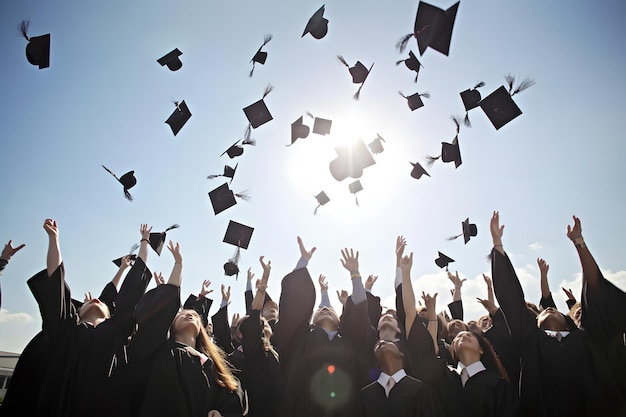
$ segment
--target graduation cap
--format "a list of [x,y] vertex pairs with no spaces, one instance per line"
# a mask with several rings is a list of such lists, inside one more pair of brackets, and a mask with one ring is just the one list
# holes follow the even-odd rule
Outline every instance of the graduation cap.
[[416,93],[409,96],[405,96],[400,90],[399,93],[400,95],[407,100],[408,107],[409,107],[411,111],[413,111],[424,106],[424,104],[421,98],[422,97],[426,98],[430,98],[430,97],[429,93]]
[[168,65],[167,66],[171,71],[175,71],[179,70],[182,66],[182,62],[179,57],[183,53],[177,48],[176,48],[156,61],[162,66]]
[[354,194],[355,198],[355,202],[358,207],[359,205],[358,199],[356,193],[363,190],[363,187],[359,179],[349,184],[349,187],[350,193]]
[[323,17],[325,9],[325,5],[324,5],[314,13],[309,20],[301,37],[304,37],[308,32],[316,39],[322,39],[327,34],[328,28],[328,20]]
[[428,47],[437,50],[448,57],[453,28],[458,8],[460,2],[456,3],[446,10],[444,10],[430,4],[421,1],[418,6],[413,33],[405,36],[398,42],[397,47],[401,52],[405,49],[409,39],[414,36],[417,41],[421,56]]
[[33,65],[37,65],[40,69],[48,68],[50,61],[50,34],[33,37],[28,37],[28,32],[30,21],[24,20],[20,24],[19,29],[21,34],[28,42],[26,49],[26,56],[29,63]]
[[192,115],[189,110],[184,100],[182,102],[174,101],[176,108],[165,122],[166,124],[170,125],[172,131],[175,137]]
[[330,134],[332,124],[332,120],[317,117],[313,116],[314,115],[307,111],[307,115],[314,118],[313,132],[314,134],[325,135],[323,136]]
[[340,54],[337,57],[340,63],[341,63],[348,68],[351,75],[353,83],[360,85],[357,91],[352,97],[357,101],[360,97],[360,92],[374,64],[373,63],[368,70],[359,60],[352,68]]
[[468,89],[461,92],[460,96],[465,108],[466,112],[464,120],[464,124],[469,127],[471,127],[471,124],[468,115],[469,110],[476,108],[481,100],[481,94],[477,89],[484,86],[486,84],[481,81],[475,85],[472,89]]
[[423,66],[412,51],[409,51],[409,58],[402,60],[397,61],[395,65],[398,65],[404,62],[407,68],[411,70],[416,72],[414,82],[417,82],[419,72],[421,67],[423,67]]
[[440,252],[438,252],[438,257],[435,261],[436,265],[440,267],[441,268],[446,268],[446,272],[448,269],[448,264],[456,261],[453,260],[453,259]]
[[410,176],[416,179],[419,179],[424,175],[431,177],[428,173],[422,166],[419,162],[414,163],[410,162],[413,167]]
[[137,256],[133,253],[139,248],[139,244],[136,244],[132,245],[128,254],[111,261],[120,268],[122,260],[125,256],[130,256],[131,260],[131,263],[135,261],[136,257]]
[[441,159],[444,163],[455,162],[455,168],[458,168],[462,163],[462,162],[458,140],[458,135],[460,131],[460,119],[456,116],[452,116],[451,119],[455,124],[456,128],[456,133],[455,137],[451,143],[442,142],[442,147],[441,154],[436,157],[431,156],[427,156],[428,162],[426,163],[430,166],[432,166],[436,160]]
[[505,78],[509,87],[508,91],[503,85],[479,102],[479,105],[497,130],[522,114],[522,112],[512,98],[516,94],[534,85],[534,80],[527,78],[523,80],[514,88],[515,77],[509,74]]
[[382,143],[382,142],[386,142],[385,141],[377,132],[377,138],[368,144],[369,149],[370,149],[373,154],[378,154],[383,152],[384,150]]
[[256,146],[256,141],[251,138],[246,138],[236,142],[219,156],[222,156],[227,153],[230,159],[243,155],[244,150],[243,145],[249,145]]
[[315,196],[316,200],[318,201],[318,205],[315,209],[314,211],[314,215],[318,214],[317,213],[318,208],[324,205],[330,201],[329,197],[327,195],[324,191],[321,191],[320,193]]
[[249,74],[249,77],[252,77],[255,67],[256,63],[263,65],[265,64],[268,55],[267,52],[262,51],[263,47],[272,40],[272,34],[267,34],[269,35],[265,35],[263,44],[259,48],[253,57],[250,62],[252,63],[252,68]]
[[469,218],[466,219],[466,220],[462,222],[462,233],[451,237],[447,239],[450,240],[454,240],[459,237],[463,235],[465,243],[466,245],[469,241],[472,236],[473,237],[477,236],[477,228],[476,224],[470,224],[469,222]]
[[124,188],[124,195],[129,201],[133,201],[133,197],[128,190],[136,185],[137,181],[134,175],[134,171],[130,171],[126,173],[119,178],[109,169],[103,165],[101,166],[121,183]]
[[231,166],[227,165],[224,166],[224,169],[222,174],[215,174],[207,176],[207,179],[213,179],[222,176],[232,179],[230,181],[231,183],[233,179],[238,165],[237,163],[236,165],[233,169]]
[[166,239],[166,232],[173,229],[180,227],[178,224],[173,224],[175,225],[170,226],[163,232],[157,233],[159,232],[154,232],[150,233],[149,239],[149,243],[153,250],[160,256],[163,247]]
[[208,193],[215,215],[216,215],[229,208],[237,204],[236,198],[234,197],[240,198],[245,201],[249,201],[250,198],[246,192],[234,193],[229,187],[228,183],[225,183],[220,186],[216,188]]
[[303,121],[303,116],[301,116],[291,124],[291,144],[286,146],[293,145],[297,139],[303,139],[309,136],[310,130],[309,126],[305,125]]
[[224,264],[224,271],[227,276],[238,275],[239,272],[238,263],[240,256],[240,248],[247,249],[253,233],[254,229],[250,227],[234,221],[230,220],[224,237],[223,242],[231,244],[237,247],[234,256],[228,260],[228,262]]
[[329,167],[332,175],[337,181],[341,181],[349,176],[349,177],[357,179],[361,177],[364,169],[376,163],[371,154],[368,148],[361,139],[360,139],[349,145],[336,146],[335,151],[339,154],[337,158],[330,162]]
[[251,134],[251,128],[255,129],[264,124],[274,119],[273,118],[266,105],[263,99],[273,90],[273,86],[268,85],[265,90],[262,99],[244,108],[243,110],[249,122],[245,135],[245,139],[249,139]]

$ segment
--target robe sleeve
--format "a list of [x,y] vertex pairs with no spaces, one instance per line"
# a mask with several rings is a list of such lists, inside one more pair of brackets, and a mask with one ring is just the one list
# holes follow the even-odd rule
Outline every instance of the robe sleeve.
[[240,330],[242,334],[242,343],[244,354],[244,359],[247,363],[251,359],[256,357],[262,351],[263,347],[261,342],[262,330],[260,316],[260,310],[251,310],[248,318],[240,325]]
[[556,305],[551,292],[550,293],[547,297],[541,297],[539,302],[539,306],[543,309],[550,307],[557,309]]
[[447,305],[450,311],[452,319],[457,319],[463,321],[464,317],[464,313],[462,301],[460,300],[456,300]]
[[380,300],[380,297],[372,295],[371,292],[366,292],[367,300],[367,310],[370,323],[373,328],[376,329],[378,325],[378,322],[382,313],[382,308]]
[[215,344],[219,346],[227,354],[231,354],[235,350],[232,342],[232,338],[228,318],[228,306],[226,305],[218,310],[212,317],[213,331],[213,336]]
[[251,310],[253,299],[253,295],[252,290],[246,290],[244,293],[246,315],[249,315]]
[[115,312],[116,306],[116,301],[118,294],[117,288],[115,286],[112,282],[108,282],[99,295],[98,299],[107,305],[112,316]]

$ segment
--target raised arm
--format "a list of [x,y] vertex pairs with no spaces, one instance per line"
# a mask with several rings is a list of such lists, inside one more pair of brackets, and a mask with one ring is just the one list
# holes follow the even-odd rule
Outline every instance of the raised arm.
[[346,248],[341,251],[342,257],[341,262],[343,267],[350,272],[352,285],[352,291],[351,298],[354,304],[357,305],[366,301],[366,294],[359,270],[359,252],[351,249]]
[[404,309],[406,315],[405,319],[406,337],[408,338],[414,322],[417,316],[416,301],[413,287],[412,286],[410,270],[413,262],[413,253],[411,252],[409,256],[404,256],[401,261],[402,283],[402,297]]
[[437,327],[438,323],[436,311],[436,300],[438,293],[436,293],[432,296],[423,292],[422,293],[422,297],[424,304],[427,309],[428,325],[428,330],[434,345],[435,354],[439,354],[439,348],[437,338]]
[[22,244],[14,248],[12,245],[12,240],[9,240],[7,244],[4,247],[0,256],[0,276],[13,255],[24,247],[25,247],[25,244]]
[[264,256],[260,256],[259,261],[263,270],[263,274],[261,279],[257,286],[257,291],[252,302],[251,306],[251,310],[262,310],[269,278],[271,270],[271,261],[265,262],[264,260]]
[[544,309],[550,307],[557,308],[553,298],[549,285],[548,278],[548,274],[549,266],[543,258],[537,258],[537,262],[540,272],[540,278],[541,298],[539,303],[540,307]]
[[483,273],[482,275],[487,288],[487,301],[495,305],[495,300],[492,281],[490,277]]
[[148,228],[148,224],[141,224],[140,229],[141,236],[140,247],[138,257],[142,259],[145,264],[147,264],[148,254],[148,249],[150,233],[152,229],[152,225]]
[[320,274],[318,278],[318,282],[320,289],[321,298],[321,302],[319,306],[320,307],[326,306],[327,307],[331,307],[331,305],[328,293],[328,287],[329,289],[328,283],[326,279],[326,275]]
[[49,242],[47,256],[47,271],[49,278],[62,263],[62,258],[59,243],[59,230],[56,221],[52,219],[46,219],[43,226],[49,238]]
[[454,287],[451,291],[453,298],[453,302],[448,305],[451,315],[453,319],[464,320],[464,314],[462,301],[461,296],[461,289],[463,284],[466,280],[466,278],[460,279],[457,270],[454,275],[448,271],[447,274]]
[[178,242],[174,245],[171,239],[168,244],[168,248],[172,254],[175,262],[172,271],[168,280],[168,284],[173,285],[180,288],[182,279],[182,271],[183,261]]

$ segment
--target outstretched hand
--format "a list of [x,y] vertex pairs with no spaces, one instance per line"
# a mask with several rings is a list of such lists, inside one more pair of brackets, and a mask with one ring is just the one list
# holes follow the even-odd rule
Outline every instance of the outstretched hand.
[[162,285],[165,283],[164,279],[161,273],[159,272],[154,272],[153,275],[155,281],[157,286]]
[[547,275],[549,268],[549,264],[547,264],[545,260],[541,258],[537,258],[537,262],[540,272],[542,276],[547,276]]
[[328,283],[326,279],[326,276],[322,274],[320,274],[318,278],[318,281],[320,288],[321,291],[328,291]]
[[182,264],[182,256],[180,252],[180,247],[178,241],[174,246],[174,244],[171,239],[170,241],[169,239],[168,247],[174,258],[176,264]]
[[223,303],[229,304],[230,302],[230,296],[231,288],[230,286],[226,287],[223,283],[221,286],[222,302]]
[[206,295],[211,293],[214,291],[211,289],[209,289],[211,282],[210,280],[204,280],[202,284],[201,289],[199,293],[199,296],[202,297],[206,296]]
[[492,281],[490,277],[483,273],[482,275],[486,285],[487,285],[488,288],[491,288],[492,286]]
[[454,275],[452,273],[448,271],[447,273],[448,277],[451,281],[453,284],[455,288],[461,288],[463,283],[467,280],[466,278],[462,279],[459,278],[458,271],[456,271]]
[[340,290],[342,291],[337,290],[337,296],[341,304],[344,305],[347,301],[347,299],[349,295],[347,291],[345,290]]
[[569,300],[576,300],[576,299],[571,289],[567,289],[563,287],[562,288],[562,289],[566,295]]
[[404,250],[406,246],[406,239],[401,235],[397,237],[396,242],[396,246],[395,250],[397,263],[397,266],[400,266],[400,262],[403,257]]
[[374,283],[377,281],[378,277],[378,276],[373,275],[369,275],[365,283],[365,289],[369,291],[373,288]]
[[345,248],[341,250],[342,258],[344,258],[340,260],[344,268],[351,272],[359,272],[359,264],[358,260],[360,252],[356,251],[356,255],[353,249]]
[[152,226],[148,227],[148,225],[146,224],[141,224],[140,229],[141,239],[144,240],[144,239],[149,240],[150,236],[150,233],[152,229]]
[[300,236],[298,236],[297,239],[301,255],[301,257],[310,260],[313,254],[316,250],[316,247],[314,247],[309,251],[307,251],[302,240]]
[[264,256],[260,256],[259,261],[262,267],[264,276],[269,276],[269,274],[271,271],[271,261],[268,261],[267,264],[264,260]]
[[494,211],[491,218],[490,223],[490,229],[494,246],[499,245],[503,245],[501,240],[503,235],[504,225],[500,226],[499,219],[499,211]]
[[4,247],[0,256],[0,258],[6,259],[7,261],[17,252],[24,247],[25,247],[25,244],[22,244],[16,247],[12,247],[12,240],[9,240],[7,244]]
[[53,237],[58,238],[59,234],[59,230],[56,221],[52,219],[46,219],[43,225],[44,229],[49,236],[49,237]]
[[400,266],[402,270],[403,274],[409,272],[412,266],[413,260],[413,252],[412,252],[407,256],[405,255],[400,261]]
[[567,228],[567,236],[570,240],[574,240],[574,239],[582,236],[582,229],[580,219],[574,215],[571,217],[573,217],[574,225],[572,226],[568,225]]
[[490,315],[494,315],[497,312],[498,308],[495,304],[490,301],[486,299],[477,298],[477,301],[488,311]]
[[248,268],[247,273],[247,280],[248,282],[252,282],[253,276],[254,278],[254,274],[251,269],[252,268]]

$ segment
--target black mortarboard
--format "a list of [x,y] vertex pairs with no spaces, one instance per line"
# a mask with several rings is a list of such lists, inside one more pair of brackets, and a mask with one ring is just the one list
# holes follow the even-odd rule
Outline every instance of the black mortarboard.
[[436,265],[440,267],[441,268],[446,268],[446,272],[448,269],[448,264],[453,262],[455,261],[444,254],[440,252],[438,252],[438,257],[435,261]]
[[291,144],[293,144],[296,140],[300,138],[305,138],[309,136],[310,130],[308,126],[303,123],[303,115],[296,120],[296,121],[291,124]]
[[368,144],[369,149],[370,149],[373,154],[378,154],[383,152],[384,150],[384,146],[383,148],[382,142],[386,142],[385,141],[377,132],[377,138]]
[[410,176],[416,179],[419,179],[424,175],[430,176],[427,171],[423,168],[421,164],[417,162],[415,163],[414,163],[410,162],[413,167]]
[[509,86],[508,92],[504,85],[499,88],[479,102],[479,105],[483,110],[493,125],[497,130],[522,114],[522,112],[512,98],[516,94],[534,85],[534,81],[528,78],[523,80],[517,87],[513,87],[515,79],[510,75],[506,75],[506,79]]
[[408,68],[416,73],[415,77],[414,82],[417,82],[419,72],[421,67],[423,67],[423,66],[412,51],[409,51],[409,58],[402,60],[397,61],[395,65],[398,65],[404,62],[407,68]]
[[158,233],[156,232],[150,233],[149,239],[149,243],[153,250],[160,256],[163,247],[166,239],[166,232],[173,229],[177,228],[179,227],[178,223],[166,228],[164,232]]
[[244,141],[239,140],[232,145],[227,150],[223,152],[220,156],[227,154],[231,160],[232,159],[242,155],[244,151],[243,145],[250,145],[255,146],[256,142],[252,139],[248,138],[243,140]]
[[316,39],[320,39],[327,35],[328,27],[328,20],[323,17],[325,9],[325,4],[319,9],[317,10],[309,20],[302,35],[302,37],[309,33]]
[[368,148],[360,138],[352,144],[335,147],[338,157],[329,163],[329,167],[332,175],[337,181],[341,181],[349,176],[349,177],[357,179],[361,177],[363,173],[363,169],[375,164],[376,163],[371,154]]
[[458,135],[460,131],[460,118],[457,116],[452,116],[451,119],[454,123],[456,127],[456,133],[455,137],[451,143],[442,142],[442,147],[441,154],[436,157],[428,156],[428,165],[430,166],[437,160],[441,158],[442,161],[446,163],[451,162],[455,162],[455,167],[458,168],[462,163],[462,162],[458,140]]
[[342,64],[348,68],[351,75],[353,83],[357,84],[361,84],[358,90],[352,97],[357,101],[360,97],[360,93],[361,89],[369,74],[374,64],[373,63],[368,70],[359,60],[352,68],[341,55],[338,55],[338,59]]
[[314,211],[314,215],[318,213],[317,212],[318,208],[324,205],[330,201],[329,197],[327,195],[324,191],[321,191],[320,193],[315,196],[316,200],[318,201],[318,205],[315,209]]
[[262,99],[244,108],[243,110],[249,122],[249,126],[246,132],[246,140],[250,135],[250,127],[255,129],[260,126],[274,119],[273,118],[268,109],[263,99],[272,91],[273,87],[270,85],[268,85],[265,90]]
[[239,248],[247,249],[249,245],[254,229],[253,228],[234,221],[230,220],[224,237],[223,242],[236,246]]
[[33,65],[37,65],[40,69],[48,68],[50,63],[50,34],[33,37],[28,37],[28,30],[30,22],[27,20],[23,20],[20,25],[20,31],[23,37],[29,42],[26,48],[26,56],[29,63]]
[[313,128],[313,133],[322,135],[326,135],[330,134],[332,124],[332,120],[316,117],[315,116]]
[[230,181],[231,183],[233,179],[238,165],[238,164],[233,168],[228,165],[225,165],[224,168],[223,174],[215,174],[207,176],[207,179],[213,179],[222,176],[232,179]]
[[357,206],[359,206],[358,199],[356,193],[363,190],[363,187],[359,179],[349,184],[349,189],[350,193],[354,194],[355,198],[355,202]]
[[249,197],[245,192],[235,194],[229,187],[227,182],[216,188],[208,193],[214,212],[216,215],[229,208],[237,204],[236,197],[242,198],[243,200],[248,201]]
[[133,253],[139,248],[139,244],[134,244],[131,248],[128,254],[114,260],[112,262],[119,267],[121,266],[121,263],[124,256],[130,256],[131,258],[131,264],[136,259],[136,255]]
[[113,172],[103,165],[102,166],[103,168],[117,179],[121,183],[124,188],[124,192],[125,196],[129,201],[133,200],[132,196],[128,190],[136,185],[137,181],[134,175],[134,171],[130,171],[126,173],[119,178]]
[[259,48],[251,60],[252,65],[253,65],[251,70],[248,76],[252,77],[255,67],[256,63],[263,65],[265,64],[268,55],[267,52],[262,51],[263,47],[272,40],[272,36],[273,35],[269,34],[265,36],[263,44]]
[[428,98],[430,97],[429,93],[416,93],[409,96],[405,96],[402,92],[399,92],[400,95],[407,100],[407,104],[411,111],[413,111],[424,106],[424,104],[421,98],[422,97]]
[[481,100],[481,94],[477,89],[484,86],[486,84],[481,81],[475,85],[472,89],[468,89],[461,92],[460,96],[464,105],[466,112],[464,123],[466,126],[471,127],[471,124],[468,115],[469,110],[476,108]]
[[462,233],[451,237],[447,239],[449,240],[453,240],[463,235],[465,244],[467,244],[471,238],[477,236],[477,228],[476,224],[470,224],[469,222],[469,218],[466,219],[466,220],[462,222]]
[[181,102],[174,102],[176,108],[165,122],[167,124],[170,126],[175,137],[192,115],[189,110],[184,100]]
[[179,57],[183,53],[177,48],[176,48],[156,61],[162,66],[166,65],[171,71],[175,71],[179,70],[182,66],[182,62]]
[[398,48],[403,51],[409,39],[413,36],[417,39],[418,46],[421,56],[428,47],[436,50],[447,56],[449,52],[453,28],[458,8],[460,2],[458,2],[446,10],[444,10],[420,0],[415,21],[413,33],[404,37],[398,44]]

